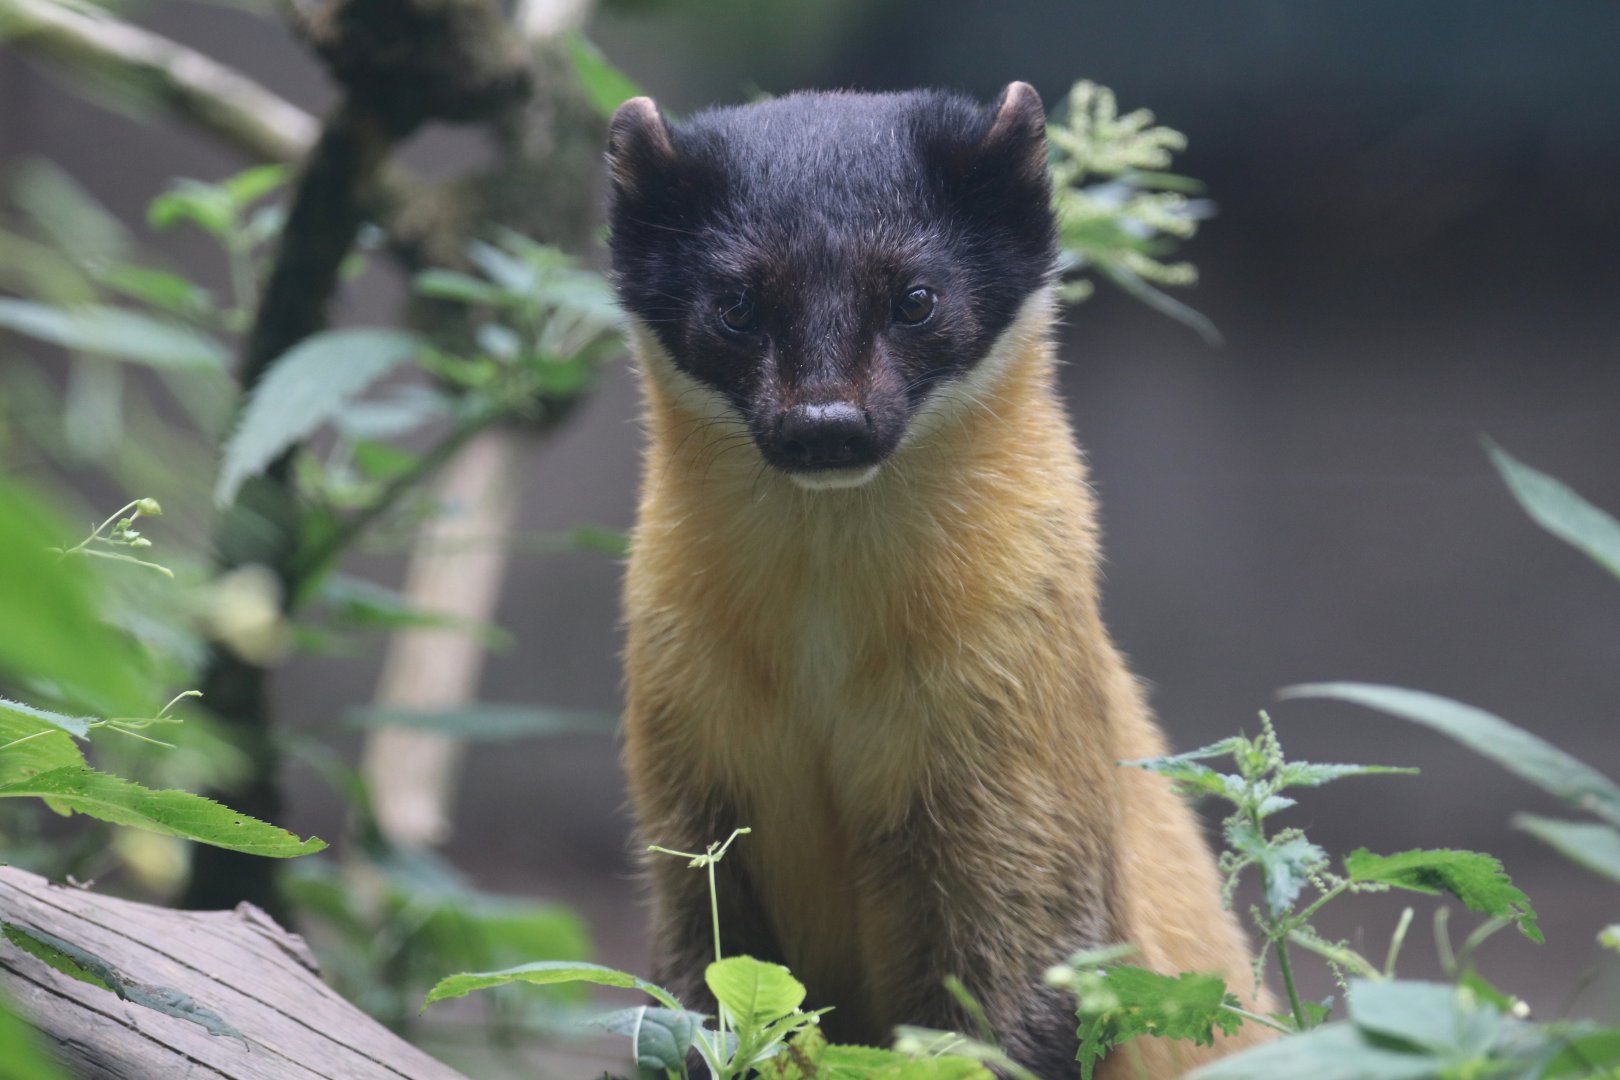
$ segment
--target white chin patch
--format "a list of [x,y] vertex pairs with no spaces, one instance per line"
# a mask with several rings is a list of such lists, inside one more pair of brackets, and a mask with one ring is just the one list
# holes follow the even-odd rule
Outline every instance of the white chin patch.
[[881,465],[871,465],[863,468],[820,471],[811,473],[788,473],[789,478],[802,489],[817,491],[854,488],[862,486],[871,481],[880,471]]

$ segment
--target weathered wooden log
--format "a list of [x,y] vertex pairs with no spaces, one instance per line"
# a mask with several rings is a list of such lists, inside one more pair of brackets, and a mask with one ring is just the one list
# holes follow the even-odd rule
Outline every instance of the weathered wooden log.
[[42,1035],[48,1048],[72,1075],[87,1080],[465,1080],[460,1074],[418,1050],[342,999],[319,978],[317,963],[302,940],[247,903],[232,911],[204,912],[168,910],[56,884],[16,868],[0,867],[0,922],[66,942],[111,964],[124,977],[164,996],[170,990],[191,999],[201,1015],[213,1014],[240,1035],[211,1034],[202,1025],[134,1002],[60,972],[11,941],[0,940],[0,996]]

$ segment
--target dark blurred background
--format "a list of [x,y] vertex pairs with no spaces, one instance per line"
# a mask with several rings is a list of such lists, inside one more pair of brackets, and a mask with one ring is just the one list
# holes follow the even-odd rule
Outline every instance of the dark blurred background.
[[[819,3],[610,3],[589,31],[605,52],[674,112],[805,87],[952,86],[988,99],[1011,78],[1031,80],[1055,107],[1075,78],[1093,78],[1191,137],[1178,170],[1204,180],[1220,211],[1186,250],[1203,278],[1185,297],[1225,333],[1221,349],[1106,287],[1066,319],[1063,384],[1105,508],[1108,620],[1141,675],[1175,744],[1186,749],[1256,724],[1256,710],[1271,707],[1287,751],[1302,758],[1420,765],[1422,777],[1352,780],[1307,795],[1294,820],[1333,853],[1445,845],[1495,852],[1540,909],[1549,942],[1539,949],[1506,933],[1485,954],[1484,971],[1528,999],[1539,1015],[1615,1013],[1620,994],[1613,972],[1587,986],[1594,933],[1620,914],[1615,892],[1506,825],[1514,810],[1558,811],[1548,798],[1453,744],[1400,722],[1338,706],[1273,702],[1279,686],[1345,677],[1429,689],[1480,705],[1536,731],[1609,773],[1620,772],[1620,584],[1526,520],[1481,451],[1484,434],[1613,511],[1620,508],[1620,9],[1609,0],[1517,1],[987,3],[982,0],[825,0]],[[608,737],[573,736],[473,749],[449,854],[484,886],[577,902],[595,927],[606,962],[644,966],[616,747]],[[119,117],[15,56],[0,51],[0,158],[51,158],[131,221],[174,174],[216,179],[243,165],[178,125]],[[483,697],[609,709],[619,703],[618,565],[596,554],[520,556],[498,615],[517,645],[490,662]],[[561,436],[536,449],[527,471],[523,529],[631,523],[639,443],[634,376],[621,364]],[[285,29],[223,6],[154,3],[140,21],[223,59],[312,110],[333,98],[319,70]],[[279,678],[280,713],[296,726],[325,731],[372,692],[376,663],[298,660]],[[1403,902],[1374,896],[1329,908],[1323,929],[1367,944],[1378,957]],[[342,811],[310,774],[293,770],[291,828],[332,836]],[[407,152],[423,172],[443,173],[481,153],[476,139],[429,130]],[[342,307],[345,321],[388,321],[399,293],[374,284]],[[201,240],[175,233],[152,241],[182,266],[212,258]],[[1427,933],[1416,933],[1407,953],[1414,976],[1436,970]],[[397,579],[398,561],[372,557],[363,569]],[[1310,992],[1332,991],[1311,964]]]

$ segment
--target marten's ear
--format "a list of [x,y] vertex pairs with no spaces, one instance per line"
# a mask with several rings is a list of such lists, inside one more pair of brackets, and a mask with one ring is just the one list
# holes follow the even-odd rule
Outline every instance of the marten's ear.
[[979,160],[999,162],[1029,177],[1043,176],[1047,166],[1047,155],[1044,108],[1038,92],[1028,83],[1014,80],[1004,88],[993,107],[993,118],[977,149]]
[[643,96],[629,99],[619,106],[610,121],[606,155],[610,179],[616,194],[622,197],[648,189],[675,162],[675,151],[669,125],[651,98]]

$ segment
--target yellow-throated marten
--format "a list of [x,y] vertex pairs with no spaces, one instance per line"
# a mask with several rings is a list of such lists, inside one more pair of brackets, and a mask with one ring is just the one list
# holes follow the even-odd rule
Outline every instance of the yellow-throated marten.
[[[726,952],[786,963],[805,982],[831,1039],[885,1044],[895,1023],[972,1029],[942,980],[958,975],[981,1005],[1005,1050],[1046,1078],[1075,1074],[1075,1003],[1041,981],[1045,968],[1081,949],[1131,941],[1154,969],[1222,972],[1245,987],[1250,956],[1194,817],[1162,779],[1115,763],[1163,753],[1161,734],[1100,619],[1095,507],[1054,380],[1052,284],[1055,244],[1041,100],[1028,84],[1012,83],[990,109],[950,93],[799,94],[668,123],[648,98],[626,101],[611,122],[612,264],[644,377],[649,445],[627,585],[629,706],[625,750],[636,817],[644,840],[691,851],[748,824],[754,832],[719,865],[720,924]],[[706,879],[675,860],[651,861],[657,977],[694,1007],[713,1006],[702,979],[713,949]],[[1186,1044],[1141,1046],[1149,1077],[1165,1077],[1214,1052]]]

